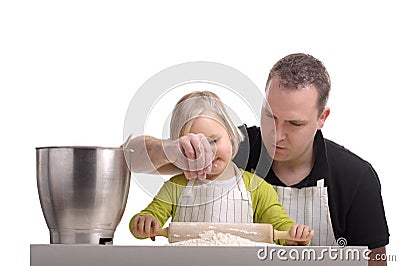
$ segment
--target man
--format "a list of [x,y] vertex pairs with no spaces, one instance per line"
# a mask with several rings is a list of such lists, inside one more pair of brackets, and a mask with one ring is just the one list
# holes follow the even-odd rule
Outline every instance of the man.
[[[377,258],[386,252],[385,247],[389,242],[389,234],[377,174],[370,164],[339,145],[323,137],[321,130],[330,112],[326,105],[331,87],[329,74],[321,62],[312,56],[304,54],[292,54],[281,59],[271,68],[266,87],[266,99],[261,116],[261,128],[242,126],[241,129],[246,137],[246,141],[242,143],[235,161],[238,166],[257,173],[274,186],[283,205],[291,218],[297,223],[306,224],[316,231],[311,245],[334,245],[337,239],[345,240],[348,245],[367,245],[371,251],[370,258]],[[129,140],[127,145],[145,156],[137,157],[133,163],[133,170],[139,172],[150,172],[155,170],[164,174],[175,174],[183,171],[187,178],[202,178],[212,167],[209,159],[212,155],[212,149],[203,135],[186,135],[174,142],[144,136]],[[386,261],[370,260],[368,265],[385,265]]]

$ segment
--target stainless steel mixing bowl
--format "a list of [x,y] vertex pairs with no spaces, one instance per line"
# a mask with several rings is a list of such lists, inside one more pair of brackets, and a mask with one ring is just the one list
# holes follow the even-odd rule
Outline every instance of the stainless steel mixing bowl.
[[43,213],[50,232],[50,243],[55,244],[112,244],[115,230],[121,219],[125,209],[128,195],[130,180],[130,172],[125,161],[123,150],[119,148],[87,147],[71,146],[69,147],[44,147],[36,148],[37,174],[37,183],[40,201]]

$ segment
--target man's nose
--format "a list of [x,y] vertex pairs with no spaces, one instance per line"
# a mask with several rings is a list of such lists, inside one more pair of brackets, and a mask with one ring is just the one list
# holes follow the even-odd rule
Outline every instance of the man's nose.
[[277,123],[275,127],[276,133],[275,131],[276,137],[276,142],[278,142],[284,140],[286,137],[286,132],[282,124],[278,123]]

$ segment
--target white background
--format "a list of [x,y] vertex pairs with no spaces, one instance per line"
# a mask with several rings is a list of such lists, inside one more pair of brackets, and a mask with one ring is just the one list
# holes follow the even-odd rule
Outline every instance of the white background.
[[[382,193],[391,236],[387,252],[400,258],[400,240],[397,191],[399,151],[398,135],[398,75],[400,59],[398,29],[400,22],[396,1],[256,1],[197,1],[190,4],[186,1],[141,1],[137,4],[130,1],[16,1],[1,1],[0,8],[0,51],[1,185],[1,259],[12,261],[12,265],[27,265],[29,261],[29,244],[49,243],[48,231],[40,206],[36,185],[35,147],[57,145],[79,145],[118,146],[122,143],[125,113],[136,90],[151,76],[172,65],[197,60],[224,63],[244,73],[262,89],[269,70],[276,61],[289,53],[300,52],[310,53],[324,62],[332,77],[332,90],[329,102],[331,112],[324,129],[325,136],[343,145],[373,164],[379,175],[382,185]],[[114,245],[146,245],[152,242],[135,240],[128,231],[128,222],[131,216],[144,207],[150,201],[132,181],[126,212],[115,234]]]

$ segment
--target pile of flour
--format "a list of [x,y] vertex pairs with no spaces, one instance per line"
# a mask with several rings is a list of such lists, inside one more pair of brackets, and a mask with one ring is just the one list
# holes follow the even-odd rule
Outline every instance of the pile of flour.
[[228,234],[220,233],[215,233],[212,229],[211,231],[207,231],[202,234],[199,234],[200,238],[196,239],[191,239],[170,244],[173,246],[256,246],[261,244],[238,236],[227,233]]

